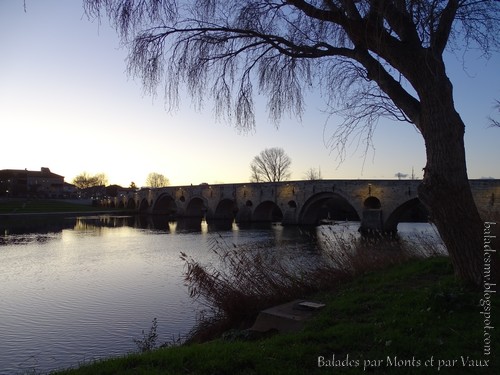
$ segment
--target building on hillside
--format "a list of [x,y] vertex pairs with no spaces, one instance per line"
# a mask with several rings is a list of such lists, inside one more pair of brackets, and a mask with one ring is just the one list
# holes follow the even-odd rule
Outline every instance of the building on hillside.
[[63,190],[63,194],[64,198],[70,198],[74,199],[78,198],[78,193],[79,189],[73,184],[66,182],[64,182]]
[[9,169],[0,170],[0,196],[11,197],[27,197],[50,198],[60,198],[64,197],[64,177],[51,172],[49,168],[42,167],[40,171],[17,170]]

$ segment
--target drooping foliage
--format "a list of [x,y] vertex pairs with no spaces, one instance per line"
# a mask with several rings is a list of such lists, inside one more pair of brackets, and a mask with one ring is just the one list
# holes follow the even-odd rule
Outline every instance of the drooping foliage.
[[[468,47],[480,48],[486,55],[498,48],[499,2],[490,0],[411,0],[246,0],[192,0],[84,0],[88,15],[98,16],[106,12],[130,50],[128,73],[141,78],[147,92],[155,93],[162,85],[170,108],[177,107],[180,87],[185,86],[200,107],[211,97],[217,115],[230,121],[240,129],[253,129],[255,125],[255,95],[267,96],[267,110],[271,119],[278,122],[285,112],[300,117],[304,110],[304,93],[311,88],[320,89],[329,107],[346,118],[330,145],[342,149],[348,137],[356,134],[370,140],[374,126],[380,115],[411,122],[419,127],[420,90],[424,89],[419,82],[420,52],[428,59],[440,57],[446,47],[462,50]],[[408,58],[413,55],[415,59],[408,65]]]

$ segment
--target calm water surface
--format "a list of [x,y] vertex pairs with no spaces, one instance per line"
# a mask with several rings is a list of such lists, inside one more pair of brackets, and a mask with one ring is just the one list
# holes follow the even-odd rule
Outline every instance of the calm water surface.
[[[238,245],[256,245],[290,256],[294,254],[316,258],[321,251],[321,244],[309,230],[275,225],[241,227],[233,223],[219,223],[216,227],[205,223],[184,221],[173,223],[161,218],[120,217],[112,216],[60,217],[44,217],[38,216],[0,220],[0,374],[17,374],[34,370],[42,372],[69,367],[104,357],[121,355],[138,350],[133,339],[141,339],[143,330],[148,331],[154,318],[158,320],[159,343],[168,342],[186,335],[195,323],[197,313],[202,307],[190,299],[182,277],[184,265],[179,256],[181,251],[205,263],[215,260],[209,249],[214,237],[222,236],[226,242]],[[416,231],[434,234],[429,224],[400,224],[399,229],[403,236]],[[334,229],[357,235],[358,222]]]

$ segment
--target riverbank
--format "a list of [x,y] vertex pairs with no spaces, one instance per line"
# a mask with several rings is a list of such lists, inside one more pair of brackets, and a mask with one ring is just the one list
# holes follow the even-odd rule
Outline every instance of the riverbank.
[[[135,354],[84,365],[77,369],[62,371],[57,374],[270,374],[372,373],[387,374],[454,373],[496,373],[500,365],[498,357],[499,337],[495,330],[486,328],[499,326],[500,304],[498,298],[485,300],[485,293],[468,289],[456,281],[448,258],[436,257],[430,259],[410,261],[402,265],[364,275],[344,285],[335,292],[321,293],[308,297],[325,303],[326,307],[298,333],[277,334],[264,338],[251,340],[242,332],[235,332],[206,343],[170,347],[141,354]],[[486,322],[485,304],[490,307],[488,311],[492,320]],[[491,341],[485,341],[485,332],[489,332]]]
[[67,214],[90,213],[100,214],[101,213],[108,213],[123,212],[124,210],[104,208],[102,207],[92,205],[92,200],[87,199],[85,200],[48,199],[47,199],[0,199],[0,216],[11,216],[41,214]]

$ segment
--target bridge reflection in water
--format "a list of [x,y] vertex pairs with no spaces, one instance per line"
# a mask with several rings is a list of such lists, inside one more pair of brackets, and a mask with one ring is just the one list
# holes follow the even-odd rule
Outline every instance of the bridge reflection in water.
[[[223,219],[239,223],[250,222],[280,222],[284,225],[316,225],[324,221],[360,221],[361,231],[374,231],[395,232],[400,221],[427,221],[428,213],[418,197],[419,180],[310,180],[272,183],[220,184],[212,185],[204,184],[196,186],[175,186],[153,189],[144,189],[108,200],[104,203],[110,206],[127,208],[141,214],[164,215],[171,219],[181,218],[205,218],[210,222],[214,220]],[[495,197],[500,197],[500,180],[488,180],[470,180],[472,192],[481,215],[490,218],[499,216],[499,202]]]

